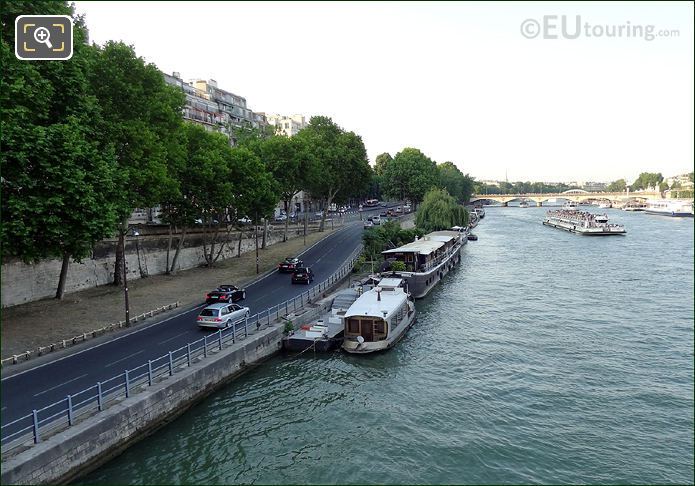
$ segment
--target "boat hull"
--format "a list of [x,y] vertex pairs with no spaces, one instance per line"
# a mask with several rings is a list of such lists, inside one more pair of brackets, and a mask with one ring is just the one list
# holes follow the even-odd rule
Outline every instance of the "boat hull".
[[674,211],[662,211],[646,209],[644,212],[647,214],[658,215],[672,217],[694,217],[693,213]]
[[585,236],[602,236],[625,235],[626,233],[625,229],[619,230],[605,230],[598,228],[584,228],[578,225],[571,225],[567,223],[543,221],[543,225],[552,227],[573,233]]
[[343,332],[341,332],[333,338],[321,338],[313,340],[299,336],[289,336],[283,340],[283,348],[289,352],[302,352],[312,348],[317,352],[327,352],[339,348],[343,340]]
[[467,238],[463,238],[457,250],[453,252],[448,258],[432,269],[426,272],[397,272],[398,277],[405,279],[408,285],[408,289],[412,296],[417,299],[425,297],[431,289],[435,287],[439,282],[445,276],[461,261],[461,252],[462,248],[467,242]]

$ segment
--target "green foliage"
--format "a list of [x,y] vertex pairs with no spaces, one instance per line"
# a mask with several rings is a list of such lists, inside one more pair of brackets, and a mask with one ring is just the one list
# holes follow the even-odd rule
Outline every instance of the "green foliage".
[[464,207],[458,204],[453,197],[448,194],[446,190],[442,189],[433,189],[426,194],[423,201],[416,214],[416,225],[426,233],[439,230],[447,230],[454,226],[466,226],[468,223],[468,212]]
[[286,334],[286,335],[294,331],[294,325],[292,321],[290,320],[289,320],[285,322],[283,330],[284,334]]
[[389,163],[394,159],[389,153],[382,153],[377,156],[375,160],[375,164],[374,169],[375,174],[379,176],[383,176]]
[[623,192],[626,190],[627,184],[626,186],[626,181],[623,179],[619,179],[617,180],[612,182],[608,185],[607,190],[609,192]]
[[405,271],[406,267],[405,262],[399,261],[395,261],[391,263],[391,270],[398,272],[399,271]]
[[668,185],[665,181],[662,181],[659,185],[658,189],[661,193],[669,188]]
[[425,193],[438,183],[438,176],[435,162],[430,159],[419,150],[414,148],[405,148],[394,157],[392,161],[387,164],[384,173],[384,189],[387,195],[396,199],[403,200],[407,199],[417,205],[423,198]]
[[695,182],[695,172],[690,172],[688,175],[689,181],[691,182]]
[[455,198],[461,204],[465,204],[470,200],[473,190],[474,179],[468,175],[463,174],[453,162],[445,162],[437,165],[437,170],[439,177],[439,187],[447,190],[449,194]]
[[381,251],[398,247],[410,242],[414,241],[415,237],[420,237],[425,233],[419,229],[402,229],[397,221],[389,221],[381,225],[366,230],[363,235],[364,249],[363,253],[368,260],[373,261],[382,261]]
[[630,187],[633,191],[642,189],[646,189],[649,187],[656,187],[663,181],[663,177],[661,173],[654,173],[643,172],[639,176],[635,181]]

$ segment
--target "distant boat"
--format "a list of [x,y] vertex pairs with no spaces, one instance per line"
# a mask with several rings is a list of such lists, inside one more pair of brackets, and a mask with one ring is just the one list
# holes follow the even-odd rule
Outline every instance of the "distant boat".
[[624,211],[645,211],[645,210],[647,206],[644,202],[631,201],[626,204],[622,209]]
[[598,205],[599,208],[605,209],[612,208],[612,203],[609,201],[601,201]]
[[662,215],[676,217],[693,217],[693,203],[690,201],[672,200],[666,199],[661,199],[659,200],[649,200],[644,210],[646,213],[651,214]]
[[567,201],[562,207],[562,209],[567,210],[576,210],[578,206],[576,202],[572,201]]
[[524,201],[522,201],[519,203],[519,207],[522,208],[528,208],[529,206],[528,202]]

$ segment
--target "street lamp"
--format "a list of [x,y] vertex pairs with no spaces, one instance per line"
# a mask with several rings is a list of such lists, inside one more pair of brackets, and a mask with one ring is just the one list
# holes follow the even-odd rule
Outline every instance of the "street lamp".
[[133,228],[129,228],[124,235],[122,242],[123,266],[123,279],[124,287],[125,309],[125,319],[126,327],[130,327],[129,310],[129,300],[127,278],[127,257],[125,251],[125,241],[127,236],[129,232],[134,236],[139,236],[139,232]]

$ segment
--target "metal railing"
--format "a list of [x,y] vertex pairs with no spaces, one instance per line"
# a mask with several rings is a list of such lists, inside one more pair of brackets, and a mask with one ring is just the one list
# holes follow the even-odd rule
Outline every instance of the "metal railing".
[[269,327],[271,323],[290,313],[301,309],[314,298],[348,275],[362,250],[362,245],[359,245],[342,266],[326,280],[294,298],[270,307],[265,310],[236,322],[229,328],[221,330],[168,352],[167,354],[130,369],[126,368],[123,372],[39,409],[35,409],[30,413],[0,427],[2,436],[0,440],[3,455],[19,447],[37,444],[52,433],[62,430],[73,425],[80,419],[102,411],[110,405],[133,395],[174,374],[179,370],[187,368],[213,354],[218,352],[255,332]]

